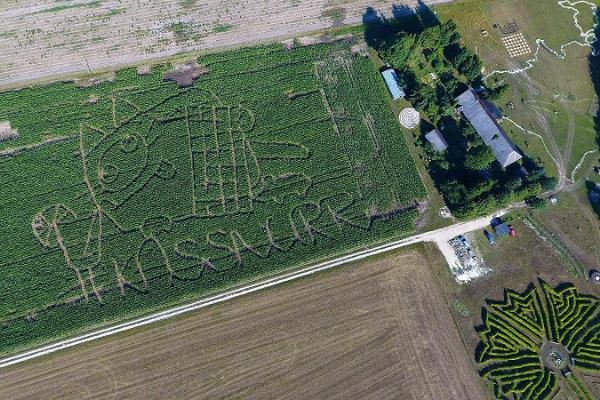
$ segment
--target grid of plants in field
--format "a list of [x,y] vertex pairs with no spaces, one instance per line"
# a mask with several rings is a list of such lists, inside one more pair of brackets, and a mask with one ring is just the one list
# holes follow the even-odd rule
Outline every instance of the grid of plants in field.
[[600,302],[596,297],[579,293],[575,287],[569,284],[564,284],[557,288],[553,288],[541,281],[539,287],[532,284],[523,294],[507,290],[503,301],[489,302],[483,310],[483,324],[480,328],[481,343],[475,356],[481,367],[480,374],[493,384],[496,399],[551,399],[575,396],[581,399],[592,400],[598,397],[598,378],[600,374]]
[[[155,67],[150,75],[138,75],[134,69],[117,72],[114,81],[82,89],[66,83],[0,94],[0,120],[9,120],[20,136],[14,141],[1,143],[0,180],[4,192],[0,204],[0,236],[4,241],[0,263],[0,334],[3,339],[0,352],[8,352],[27,345],[184,300],[274,272],[327,257],[368,243],[403,236],[412,231],[416,215],[415,200],[426,196],[391,109],[383,81],[371,60],[352,56],[347,43],[285,49],[277,45],[204,56],[198,61],[210,71],[187,89],[161,79],[166,67]],[[58,137],[58,142],[43,142]]]

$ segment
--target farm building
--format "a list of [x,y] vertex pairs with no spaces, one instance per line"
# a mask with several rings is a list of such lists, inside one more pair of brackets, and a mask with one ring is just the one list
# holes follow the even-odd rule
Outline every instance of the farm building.
[[434,129],[425,135],[426,140],[432,145],[433,149],[437,152],[441,152],[447,149],[448,145],[442,134],[438,129]]
[[457,99],[460,106],[459,109],[470,122],[483,140],[485,144],[491,147],[497,160],[503,168],[507,167],[522,158],[522,155],[517,151],[515,147],[475,93],[470,89],[460,95]]
[[391,94],[393,99],[396,100],[404,97],[406,92],[402,89],[399,84],[397,74],[393,68],[390,68],[383,71],[382,74],[386,84]]
[[491,225],[496,235],[496,237],[500,238],[504,236],[510,235],[511,231],[510,227],[500,218],[495,217],[491,221]]

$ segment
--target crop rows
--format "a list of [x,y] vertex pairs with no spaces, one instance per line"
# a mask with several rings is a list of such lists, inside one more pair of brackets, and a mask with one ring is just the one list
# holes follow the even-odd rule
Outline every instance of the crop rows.
[[[413,230],[417,201],[426,195],[391,109],[380,75],[370,60],[352,56],[347,43],[290,48],[268,46],[205,56],[197,61],[210,71],[185,90],[161,78],[167,66],[154,66],[151,75],[138,75],[135,70],[118,71],[113,81],[86,88],[64,83],[0,94],[0,121],[8,120],[20,131],[17,140],[0,143],[0,151],[22,150],[0,157],[0,183],[5,194],[0,201],[0,235],[4,243],[0,269],[0,333],[3,339],[0,352],[8,352],[94,326],[154,310],[239,283],[344,252],[361,245],[404,236]],[[26,149],[52,137],[63,137],[62,142]],[[331,56],[335,52],[343,62],[337,66]]]

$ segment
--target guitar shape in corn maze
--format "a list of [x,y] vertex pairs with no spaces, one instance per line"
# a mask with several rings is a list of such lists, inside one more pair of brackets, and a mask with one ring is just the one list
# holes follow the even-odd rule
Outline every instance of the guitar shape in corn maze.
[[506,289],[504,301],[489,301],[482,311],[483,325],[478,329],[481,340],[475,357],[480,366],[480,375],[493,384],[496,398],[505,400],[514,399],[538,399],[542,400],[569,398],[574,395],[581,399],[593,400],[598,398],[600,387],[600,332],[599,301],[595,296],[580,294],[574,286],[566,284],[553,288],[541,280],[538,287],[532,284],[522,294]]

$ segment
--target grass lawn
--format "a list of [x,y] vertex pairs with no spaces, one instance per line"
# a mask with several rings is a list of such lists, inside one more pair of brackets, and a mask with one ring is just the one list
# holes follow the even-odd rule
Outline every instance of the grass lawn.
[[[595,131],[593,125],[593,105],[594,91],[588,68],[589,47],[572,45],[565,47],[567,57],[562,59],[543,48],[539,49],[538,58],[526,72],[514,75],[508,74],[495,74],[490,79],[505,80],[512,85],[509,99],[514,105],[513,110],[501,104],[506,115],[525,128],[534,131],[543,137],[551,153],[564,167],[566,176],[570,177],[575,167],[587,151],[597,148]],[[435,9],[442,20],[451,18],[456,21],[467,45],[476,50],[482,59],[487,75],[496,70],[510,70],[527,67],[526,61],[534,57],[533,53],[511,59],[500,39],[504,35],[493,24],[503,25],[514,20],[534,53],[536,46],[535,39],[543,39],[548,47],[560,53],[561,44],[582,39],[573,22],[574,10],[562,8],[555,0],[515,1],[498,1],[472,0],[443,5]],[[531,158],[542,160],[550,174],[557,174],[556,165],[538,138],[504,124],[509,135]],[[593,24],[593,14],[589,6],[580,3],[577,7],[580,13],[578,20],[583,29],[590,29]],[[481,34],[483,29],[490,34],[487,38]]]

